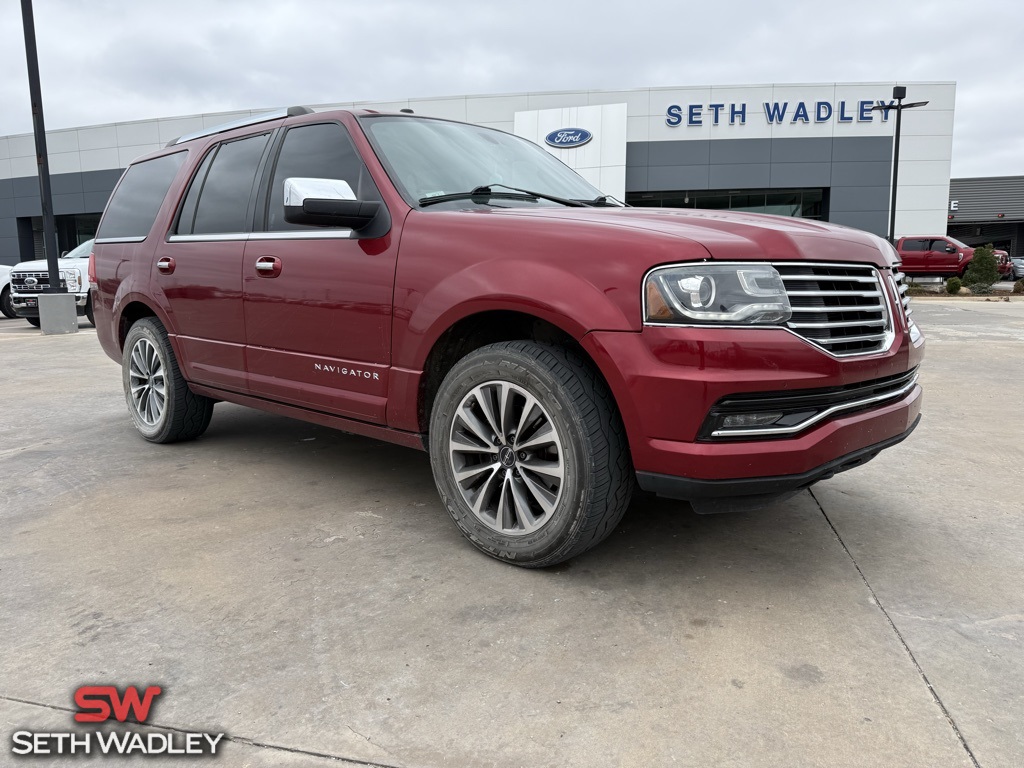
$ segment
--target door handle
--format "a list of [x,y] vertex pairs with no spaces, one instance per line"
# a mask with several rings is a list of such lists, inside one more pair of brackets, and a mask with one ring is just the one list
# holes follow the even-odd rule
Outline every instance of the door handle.
[[169,257],[161,257],[156,264],[158,270],[163,274],[172,274],[175,269],[175,262],[173,258]]
[[258,258],[255,264],[256,273],[261,277],[274,278],[280,275],[282,270],[282,265],[281,261],[278,257],[265,255]]

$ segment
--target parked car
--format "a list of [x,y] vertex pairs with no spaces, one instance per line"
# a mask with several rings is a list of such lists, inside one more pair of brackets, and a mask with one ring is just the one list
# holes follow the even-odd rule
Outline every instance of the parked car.
[[[38,296],[49,287],[49,274],[46,260],[36,260],[20,263],[13,268],[11,278],[12,296],[12,304],[17,316],[24,318],[31,324],[39,328],[40,322],[39,317]],[[87,277],[87,271],[94,240],[89,239],[58,259],[58,267],[61,280],[67,291],[75,296],[77,313],[95,324]]]
[[1011,257],[1011,262],[1013,270],[1013,275],[1014,279],[1020,279],[1024,278],[1024,257]]
[[179,139],[127,167],[101,219],[90,273],[98,339],[108,355],[121,364],[125,398],[135,426],[144,439],[161,444],[196,438],[206,430],[218,400],[237,403],[428,451],[440,497],[455,523],[477,548],[508,563],[536,567],[559,563],[594,546],[617,527],[635,486],[664,496],[689,500],[698,512],[755,507],[784,497],[859,464],[907,437],[919,421],[924,340],[912,319],[894,248],[873,234],[811,221],[741,212],[623,208],[532,142],[490,128],[406,114],[292,109]]
[[1000,280],[1008,280],[1013,278],[1013,266],[1007,251],[1001,250],[994,250],[997,261],[997,269]]
[[0,265],[0,313],[9,318],[15,318],[16,316],[11,298],[10,275],[12,268],[5,265]]
[[910,276],[922,276],[963,277],[974,255],[974,249],[958,240],[945,236],[915,236],[898,238],[896,245],[902,264],[902,271]]

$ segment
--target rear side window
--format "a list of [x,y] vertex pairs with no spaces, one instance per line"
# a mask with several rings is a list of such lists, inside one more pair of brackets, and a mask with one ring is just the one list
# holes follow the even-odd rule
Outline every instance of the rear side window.
[[918,240],[905,240],[903,246],[903,250],[908,252],[923,251],[927,250],[927,242],[929,241],[917,239]]
[[149,234],[158,212],[174,178],[185,158],[187,152],[183,151],[130,165],[108,203],[97,234],[97,241],[124,240],[142,241]]
[[249,229],[247,217],[258,166],[268,143],[269,134],[263,134],[222,144],[204,160],[190,187],[183,206],[177,232],[181,234],[205,234],[245,232]]

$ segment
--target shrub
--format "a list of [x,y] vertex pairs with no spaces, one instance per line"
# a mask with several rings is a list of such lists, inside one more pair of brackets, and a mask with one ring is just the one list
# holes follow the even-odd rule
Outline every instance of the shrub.
[[949,294],[954,295],[958,294],[962,286],[961,280],[956,277],[946,280],[946,292]]
[[1024,294],[1024,278],[1016,282],[1013,286],[1012,291],[1013,294]]
[[996,259],[993,246],[990,244],[976,248],[970,264],[964,276],[963,281],[974,293],[983,293],[975,288],[977,287],[990,288],[999,278]]
[[969,287],[973,295],[990,295],[994,293],[993,285],[987,285],[983,283],[977,283],[969,286]]

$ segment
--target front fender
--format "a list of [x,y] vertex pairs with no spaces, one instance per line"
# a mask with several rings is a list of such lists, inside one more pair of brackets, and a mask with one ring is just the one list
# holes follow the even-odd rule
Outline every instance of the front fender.
[[472,264],[446,277],[433,286],[404,312],[396,305],[395,321],[396,325],[394,365],[420,371],[430,351],[444,332],[462,319],[482,312],[506,310],[535,316],[559,328],[579,341],[591,330],[639,330],[640,317],[628,318],[606,293],[587,280],[559,266],[521,259],[495,259]]

